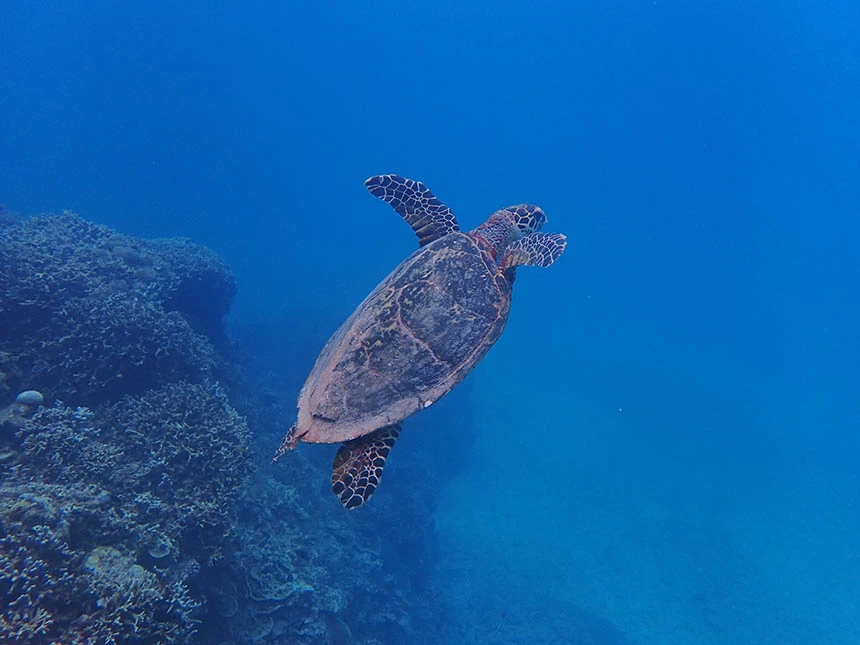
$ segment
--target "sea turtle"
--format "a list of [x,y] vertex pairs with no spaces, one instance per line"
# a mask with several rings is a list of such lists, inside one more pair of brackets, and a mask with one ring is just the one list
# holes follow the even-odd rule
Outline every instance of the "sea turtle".
[[379,485],[383,468],[405,418],[431,405],[457,385],[482,358],[499,337],[508,319],[512,287],[518,265],[549,266],[562,255],[566,244],[565,235],[538,232],[547,219],[541,208],[531,205],[516,205],[501,209],[473,231],[462,232],[452,211],[435,197],[423,183],[396,175],[373,176],[364,183],[371,194],[389,203],[410,225],[419,239],[419,248],[399,265],[367,297],[326,343],[300,392],[297,421],[289,430],[274,457],[274,461],[302,441],[316,443],[343,442],[333,462],[332,490],[348,510],[365,503]]

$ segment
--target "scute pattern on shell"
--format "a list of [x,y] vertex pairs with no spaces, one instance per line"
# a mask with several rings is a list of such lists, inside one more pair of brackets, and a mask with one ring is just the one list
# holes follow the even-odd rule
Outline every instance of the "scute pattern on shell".
[[387,415],[392,422],[422,409],[428,391],[438,391],[433,400],[453,388],[483,356],[498,337],[507,318],[511,287],[490,256],[469,236],[463,233],[453,233],[425,247],[402,263],[364,302],[331,340],[331,355],[326,354],[326,367],[307,391],[312,417],[338,424],[362,421],[370,415]]

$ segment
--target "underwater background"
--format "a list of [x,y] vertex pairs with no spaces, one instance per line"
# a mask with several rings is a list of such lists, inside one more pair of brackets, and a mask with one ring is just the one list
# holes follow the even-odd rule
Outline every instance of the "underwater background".
[[[0,634],[7,642],[777,644],[860,643],[860,432],[860,255],[860,9],[855,2],[421,2],[301,3],[196,1],[140,3],[12,1],[0,5],[0,460]],[[568,235],[567,252],[551,269],[520,269],[508,329],[475,371],[447,399],[407,421],[378,492],[365,507],[346,513],[327,486],[334,446],[305,444],[272,466],[271,455],[294,418],[297,393],[325,340],[373,287],[415,248],[414,235],[392,210],[366,193],[363,180],[384,172],[420,179],[471,229],[502,205],[531,201],[546,209],[549,230]],[[43,404],[14,401],[19,391],[42,392]]]

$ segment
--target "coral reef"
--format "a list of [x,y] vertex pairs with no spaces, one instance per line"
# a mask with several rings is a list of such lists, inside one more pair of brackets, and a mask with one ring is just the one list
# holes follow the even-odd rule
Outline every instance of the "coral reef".
[[198,605],[189,596],[184,582],[148,571],[130,556],[113,547],[97,546],[87,553],[77,534],[99,524],[108,513],[108,500],[103,491],[90,487],[78,491],[72,487],[40,484],[21,487],[5,485],[0,488],[0,528],[0,592],[4,601],[0,624],[0,638],[4,642],[27,643],[71,643],[182,642],[196,624],[192,614]]
[[91,411],[84,408],[72,409],[61,404],[37,412],[11,436],[4,434],[4,474],[0,488],[0,591],[7,608],[0,620],[0,638],[24,642],[76,642],[74,634],[82,635],[80,642],[186,642],[195,630],[204,597],[189,588],[199,571],[222,557],[225,540],[234,517],[233,503],[246,471],[247,426],[216,387],[179,382]]
[[[234,541],[235,551],[208,585],[211,614],[201,629],[203,642],[217,642],[218,635],[230,634],[227,642],[283,644],[425,642],[442,609],[405,571],[420,570],[424,562],[420,556],[415,561],[386,558],[387,542],[398,540],[398,533],[412,533],[426,550],[433,542],[432,525],[421,506],[399,506],[404,500],[398,498],[380,506],[376,517],[357,523],[338,506],[328,490],[303,490],[306,480],[302,472],[318,472],[316,466],[297,461],[293,470],[278,478],[267,468],[260,468],[243,492],[240,517],[236,527]],[[385,526],[385,534],[379,534],[381,521]]]
[[[226,336],[222,322],[235,291],[233,273],[211,252],[184,240],[136,240],[68,213],[23,220],[13,217],[0,220],[0,604],[0,641],[22,643],[333,643],[434,642],[438,618],[446,612],[428,585],[436,553],[432,515],[438,473],[424,472],[425,464],[403,457],[391,464],[386,489],[361,516],[347,515],[325,485],[332,455],[325,447],[295,455],[276,467],[270,464],[271,453],[294,414],[295,394],[318,344],[316,324],[292,333],[275,324],[265,334],[253,333],[261,361],[244,355]],[[400,468],[409,470],[411,480],[428,482],[425,488],[396,485]]]
[[26,387],[38,389],[50,399],[57,398],[91,406],[192,376],[201,381],[214,375],[218,358],[212,346],[223,339],[222,320],[237,290],[232,272],[213,252],[184,240],[142,240],[125,236],[69,213],[0,223],[0,330],[0,395]]
[[[345,513],[327,483],[335,446],[313,446],[312,450],[294,452],[273,466],[270,455],[295,413],[295,393],[308,366],[280,358],[298,353],[307,336],[284,325],[239,333],[240,337],[254,338],[259,357],[246,357],[244,370],[233,375],[240,379],[231,385],[231,400],[246,417],[254,431],[254,474],[241,494],[240,512],[232,542],[234,550],[221,571],[208,582],[210,614],[201,626],[201,642],[288,644],[437,643],[439,618],[447,611],[430,586],[430,573],[434,568],[436,538],[433,523],[434,491],[398,484],[398,474],[408,470],[411,476],[430,485],[438,480],[406,452],[392,463],[384,494],[377,495],[361,514]],[[337,321],[321,322],[322,332]]]
[[0,222],[0,483],[0,641],[22,643],[189,643],[208,610],[198,579],[223,557],[235,515],[235,501],[248,471],[249,430],[213,379],[226,364],[218,352],[225,340],[221,321],[236,290],[232,273],[212,252],[182,240],[139,241],[68,214],[23,220],[7,218]]

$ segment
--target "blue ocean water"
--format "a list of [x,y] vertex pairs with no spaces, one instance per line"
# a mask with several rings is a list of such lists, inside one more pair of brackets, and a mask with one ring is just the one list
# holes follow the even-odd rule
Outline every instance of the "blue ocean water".
[[[508,329],[483,362],[451,397],[407,423],[375,499],[355,512],[367,542],[360,546],[384,560],[385,576],[424,569],[424,582],[413,589],[446,610],[420,636],[428,642],[563,643],[860,643],[858,426],[860,181],[860,12],[855,3],[679,2],[540,3],[442,2],[293,3],[165,2],[135,6],[94,0],[87,3],[7,1],[0,9],[0,203],[24,216],[69,209],[124,233],[145,237],[183,236],[212,248],[235,269],[239,292],[228,320],[230,333],[279,375],[282,398],[292,401],[326,336],[415,245],[413,232],[361,185],[369,175],[397,173],[425,181],[469,229],[506,204],[533,201],[548,212],[548,229],[568,235],[567,254],[552,268],[520,270]],[[423,544],[381,548],[374,539],[402,521],[381,498],[395,488],[425,496],[434,539],[431,559],[415,564]],[[321,465],[331,459],[330,446],[303,446]],[[318,505],[340,506],[322,489]]]

